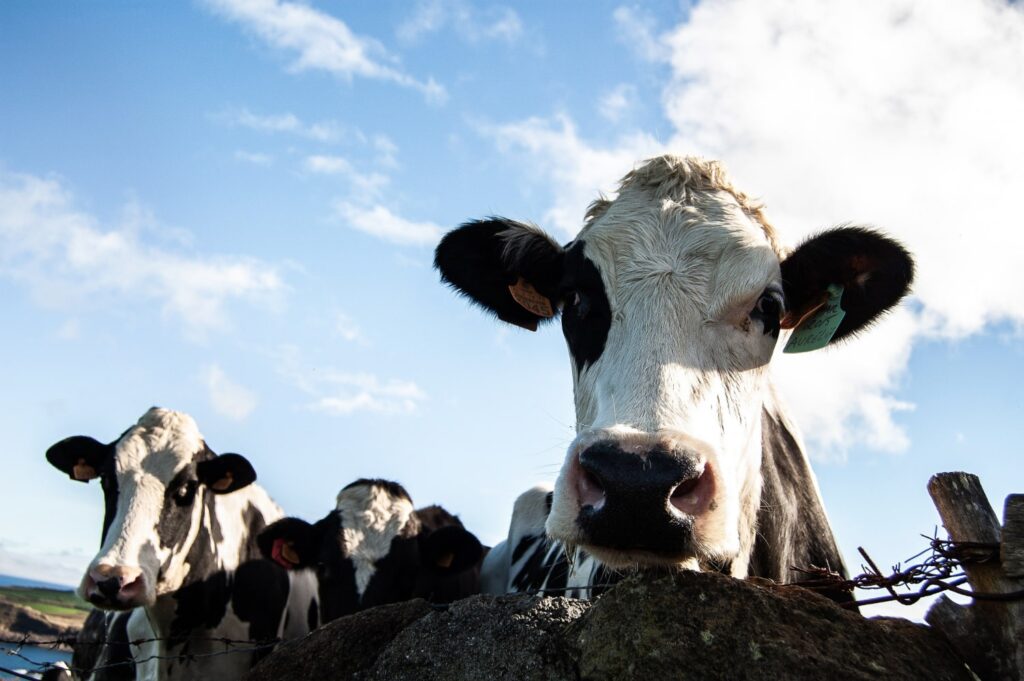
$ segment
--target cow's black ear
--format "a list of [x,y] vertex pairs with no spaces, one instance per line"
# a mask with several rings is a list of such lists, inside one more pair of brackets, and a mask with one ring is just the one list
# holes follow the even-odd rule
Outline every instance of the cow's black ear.
[[439,529],[423,537],[420,543],[421,563],[428,571],[443,573],[457,573],[467,569],[479,562],[483,556],[483,547],[474,535],[461,527],[448,526]]
[[266,558],[289,570],[306,568],[316,563],[319,535],[317,527],[299,518],[287,517],[274,522],[262,531],[257,538],[257,544],[262,555]]
[[227,453],[197,463],[197,475],[199,482],[205,485],[215,493],[222,494],[233,492],[249,485],[255,481],[257,477],[254,469],[245,457],[239,454]]
[[830,307],[830,296],[837,298],[844,313],[829,342],[837,341],[861,330],[899,302],[908,292],[914,277],[914,261],[907,251],[898,241],[872,230],[854,226],[845,226],[823,232],[801,243],[781,265],[787,312],[782,321],[782,328],[803,328]]
[[537,227],[503,218],[491,218],[466,223],[444,236],[436,250],[434,263],[441,275],[442,280],[503,321],[531,330],[536,330],[538,324],[556,316],[560,301],[559,289],[563,268],[563,248]]
[[73,480],[87,482],[98,477],[113,453],[114,445],[101,443],[93,438],[85,436],[72,436],[55,444],[48,449],[45,456],[49,463],[66,474]]

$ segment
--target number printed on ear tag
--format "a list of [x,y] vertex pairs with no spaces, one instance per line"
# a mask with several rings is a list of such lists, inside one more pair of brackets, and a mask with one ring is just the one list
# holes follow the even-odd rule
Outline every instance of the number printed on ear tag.
[[783,351],[785,353],[801,353],[819,349],[828,344],[845,316],[845,312],[840,305],[844,287],[837,285],[829,285],[828,290],[828,299],[825,305],[811,317],[794,329]]

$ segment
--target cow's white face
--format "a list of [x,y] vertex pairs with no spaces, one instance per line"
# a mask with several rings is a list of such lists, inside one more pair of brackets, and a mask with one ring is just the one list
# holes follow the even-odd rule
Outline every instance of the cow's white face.
[[115,442],[104,445],[88,437],[76,436],[57,443],[46,454],[51,463],[78,481],[100,478],[105,497],[105,514],[100,550],[90,564],[78,589],[80,597],[102,608],[124,609],[153,604],[158,596],[176,591],[184,584],[198,557],[189,554],[195,545],[205,558],[214,551],[211,523],[215,524],[209,502],[213,495],[241,489],[256,478],[246,459],[233,453],[217,456],[207,447],[193,419],[184,413],[152,408]]
[[[783,296],[779,260],[763,223],[728,190],[689,191],[685,197],[658,198],[659,178],[643,178],[647,183],[626,184],[616,201],[603,207],[565,253],[562,324],[572,359],[578,432],[557,480],[548,534],[569,544],[582,544],[608,565],[621,566],[643,562],[679,563],[695,558],[730,560],[739,550],[740,501],[755,498],[759,488],[761,395],[767,386],[767,369],[778,335]],[[666,523],[649,522],[659,512]]]
[[444,280],[503,320],[532,330],[559,308],[573,366],[577,431],[557,481],[547,529],[551,537],[583,548],[611,566],[733,564],[734,571],[745,572],[743,548],[752,542],[761,489],[761,416],[769,381],[767,369],[781,330],[815,319],[832,286],[843,286],[842,305],[846,315],[832,337],[836,340],[857,331],[904,296],[913,274],[913,263],[900,245],[870,230],[842,227],[812,238],[785,260],[759,207],[733,188],[719,164],[691,158],[655,158],[625,177],[615,201],[596,201],[579,236],[563,249],[535,227],[502,219],[469,223],[443,238],[434,260]]

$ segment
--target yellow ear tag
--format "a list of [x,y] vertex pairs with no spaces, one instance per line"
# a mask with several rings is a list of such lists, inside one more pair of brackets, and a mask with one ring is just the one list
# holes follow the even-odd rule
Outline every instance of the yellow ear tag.
[[447,568],[451,567],[452,563],[454,562],[455,554],[451,552],[447,552],[437,557],[436,563],[437,567],[443,568]]
[[830,285],[827,290],[828,300],[813,315],[803,319],[793,331],[783,353],[800,353],[820,349],[830,342],[840,324],[845,316],[845,312],[840,305],[844,287],[837,285]]
[[223,477],[211,485],[212,489],[221,492],[225,491],[231,487],[233,483],[233,476],[230,471],[226,471]]
[[301,561],[291,542],[286,542],[281,545],[280,553],[281,557],[293,565],[298,565]]
[[75,480],[82,481],[88,481],[98,477],[95,468],[85,463],[84,459],[80,459],[72,469],[72,474]]
[[545,296],[539,292],[529,283],[520,277],[515,284],[509,286],[508,288],[514,300],[523,308],[539,317],[546,318],[553,317],[555,313],[550,300]]

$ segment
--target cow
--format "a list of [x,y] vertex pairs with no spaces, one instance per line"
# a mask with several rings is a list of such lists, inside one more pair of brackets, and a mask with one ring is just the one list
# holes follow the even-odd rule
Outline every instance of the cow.
[[271,525],[259,535],[258,542],[263,554],[287,569],[315,569],[318,578],[321,619],[326,622],[373,606],[421,597],[437,603],[449,602],[479,592],[479,567],[484,551],[476,537],[465,529],[457,518],[438,506],[415,510],[408,492],[399,483],[378,479],[359,479],[344,487],[337,496],[336,508],[316,523],[311,524],[298,518],[286,518]]
[[[502,321],[531,330],[559,315],[571,358],[577,429],[560,470],[543,523],[547,537],[572,559],[591,558],[611,572],[652,567],[715,570],[739,577],[758,576],[789,583],[800,578],[794,567],[823,566],[846,573],[800,438],[773,387],[769,366],[778,340],[788,338],[790,351],[808,350],[853,337],[894,306],[910,290],[915,263],[902,244],[870,228],[846,225],[822,231],[790,251],[783,248],[759,204],[735,188],[719,162],[667,155],[648,160],[622,178],[617,196],[592,202],[578,236],[563,247],[536,226],[501,217],[470,221],[443,236],[434,259],[442,281]],[[508,578],[515,546],[497,547],[484,566],[484,584],[521,588]]]
[[[127,624],[133,611],[113,611],[94,608],[89,613],[74,643],[71,664],[77,678],[93,681],[133,681],[135,674],[134,662],[128,637]],[[147,634],[146,638],[152,638],[151,634]]]
[[[241,454],[215,454],[203,439],[194,420],[188,414],[153,407],[115,441],[104,444],[90,437],[74,436],[56,443],[45,453],[48,461],[75,481],[101,480],[105,506],[100,549],[88,567],[77,590],[80,597],[103,610],[129,612],[124,625],[135,663],[136,678],[144,679],[239,678],[276,640],[301,636],[319,624],[315,577],[306,571],[287,571],[262,558],[256,545],[257,534],[284,514],[263,488],[255,484],[256,472]],[[255,643],[232,645],[223,640]]]

